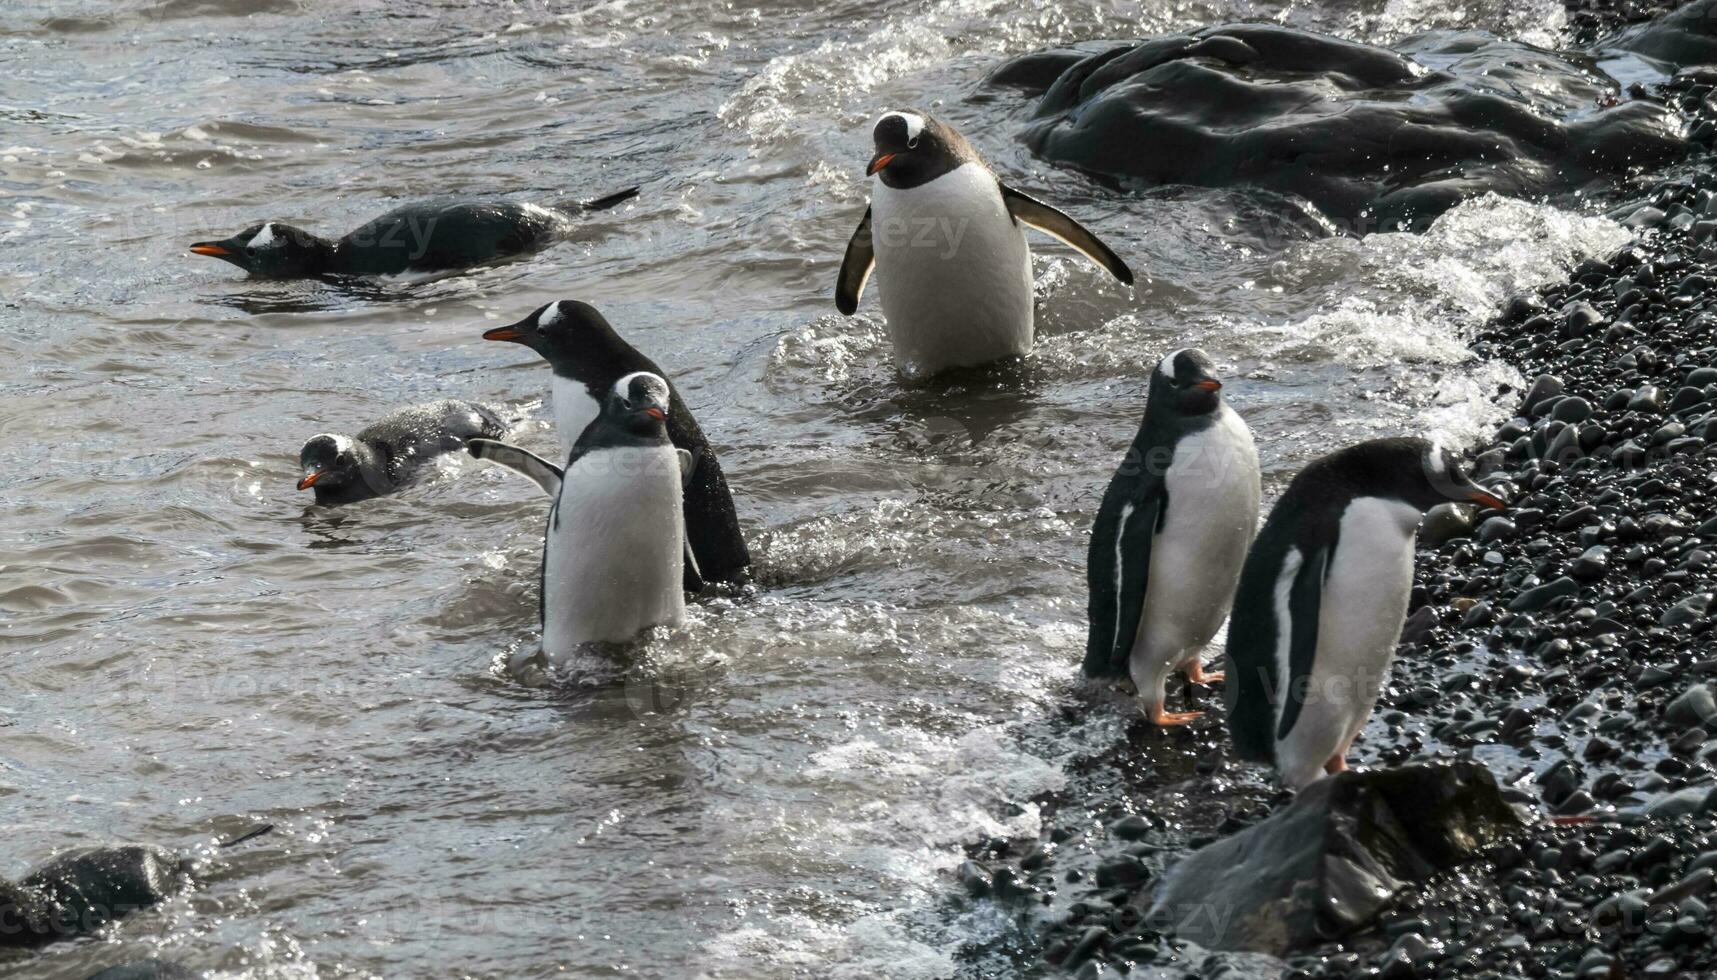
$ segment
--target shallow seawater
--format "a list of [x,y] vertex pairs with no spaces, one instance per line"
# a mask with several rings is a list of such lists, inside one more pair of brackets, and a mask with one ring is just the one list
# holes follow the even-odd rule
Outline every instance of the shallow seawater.
[[[1487,199],[1464,204],[1425,235],[1305,240],[1248,192],[1171,189],[1124,197],[1033,160],[1011,139],[1030,106],[979,84],[1001,56],[1062,44],[1263,17],[1385,42],[1427,27],[1480,27],[1540,42],[1562,10],[1501,4],[1011,3],[988,0],[743,5],[627,0],[591,4],[181,0],[114,4],[68,0],[0,9],[0,244],[0,652],[0,788],[8,831],[0,871],[13,876],[64,846],[136,839],[202,854],[203,886],[88,940],[0,958],[7,976],[52,979],[152,955],[230,976],[943,976],[966,926],[940,913],[965,840],[1037,829],[1034,803],[1089,746],[1047,740],[1038,724],[1068,698],[1083,640],[1085,533],[1100,493],[1137,424],[1149,369],[1169,349],[1204,346],[1231,379],[1225,391],[1257,432],[1271,491],[1312,455],[1370,435],[1428,431],[1459,441],[1498,419],[1497,389],[1520,379],[1469,357],[1462,338],[1499,300],[1625,238],[1612,222],[1532,203]],[[524,445],[552,450],[544,368],[479,334],[558,297],[589,300],[675,377],[721,455],[759,565],[755,591],[698,604],[685,628],[653,638],[629,659],[536,687],[501,666],[534,643],[541,496],[496,470],[450,460],[429,484],[371,505],[322,511],[293,490],[298,445],[315,431],[353,431],[394,408],[444,396],[509,406]],[[868,121],[882,106],[927,106],[958,124],[1013,184],[1069,209],[1131,261],[1140,285],[1128,291],[1053,242],[1035,244],[1041,336],[1031,361],[985,383],[904,388],[891,369],[873,296],[849,321],[830,302],[840,251],[862,212]],[[337,234],[398,202],[436,196],[592,197],[636,183],[643,193],[544,254],[467,274],[383,281],[366,288],[254,282],[184,247],[270,217]],[[262,821],[275,833],[228,851],[211,846]]]

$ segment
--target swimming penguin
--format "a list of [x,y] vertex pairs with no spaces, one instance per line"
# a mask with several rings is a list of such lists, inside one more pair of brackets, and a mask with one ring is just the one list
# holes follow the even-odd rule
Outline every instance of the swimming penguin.
[[1469,479],[1449,452],[1421,438],[1395,438],[1362,442],[1314,461],[1293,479],[1273,509],[1244,564],[1228,635],[1228,726],[1239,758],[1274,764],[1283,782],[1296,790],[1346,768],[1346,755],[1371,713],[1395,654],[1412,584],[1415,531],[1425,511],[1447,500],[1501,509],[1504,502]]
[[1164,356],[1153,373],[1143,421],[1123,463],[1107,487],[1092,533],[1088,555],[1089,629],[1083,672],[1093,678],[1131,677],[1150,720],[1159,726],[1181,725],[1201,714],[1164,711],[1164,686],[1169,673],[1180,668],[1194,684],[1221,680],[1223,675],[1204,672],[1201,654],[1228,614],[1247,549],[1257,526],[1261,490],[1258,460],[1250,430],[1220,396],[1222,386],[1204,352],[1186,348]]
[[682,476],[690,471],[690,453],[673,447],[667,432],[671,395],[667,382],[651,372],[635,372],[615,381],[596,419],[579,436],[563,469],[517,447],[481,439],[471,441],[468,452],[520,471],[555,495],[546,526],[541,576],[540,609],[543,651],[552,661],[570,655],[585,643],[628,641],[655,625],[678,625],[684,618],[683,580],[689,563],[681,501]]
[[303,474],[297,485],[299,490],[313,489],[318,505],[339,505],[389,494],[411,483],[428,463],[441,454],[464,446],[469,439],[479,437],[498,439],[507,432],[505,422],[490,408],[470,402],[446,400],[405,408],[360,431],[357,435],[319,434],[306,441],[299,456]]
[[1130,269],[1114,252],[1069,216],[1002,183],[964,137],[947,124],[920,112],[892,111],[882,115],[873,130],[875,153],[865,172],[873,178],[870,205],[848,244],[836,285],[836,305],[843,314],[853,315],[874,266],[896,363],[909,376],[929,375],[947,368],[973,366],[1028,353],[1033,341],[1033,276],[1024,224],[1062,240],[1128,285],[1134,281]]
[[[617,380],[641,370],[665,378],[663,370],[624,340],[595,308],[586,303],[564,300],[544,305],[516,323],[486,331],[485,340],[517,342],[537,352],[551,366],[551,400],[560,438],[571,447],[598,413]],[[680,394],[671,384],[667,430],[675,447],[690,452],[694,467],[684,493],[685,522],[689,541],[706,581],[743,583],[751,562],[726,481],[718,460]]]
[[372,276],[457,269],[539,250],[552,244],[570,231],[572,219],[579,214],[610,208],[638,194],[635,187],[589,202],[547,206],[506,201],[413,204],[385,213],[334,242],[276,220],[257,224],[224,241],[197,242],[188,247],[191,252],[220,258],[262,278],[299,278],[326,275]]

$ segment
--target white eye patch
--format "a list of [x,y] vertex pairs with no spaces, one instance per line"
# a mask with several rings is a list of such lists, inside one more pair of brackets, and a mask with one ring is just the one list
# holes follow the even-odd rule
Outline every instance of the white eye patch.
[[1441,479],[1446,477],[1448,472],[1447,459],[1440,438],[1432,437],[1424,454],[1424,465],[1428,473],[1435,479]]
[[537,325],[542,328],[547,328],[559,322],[562,318],[559,303],[555,302],[548,305],[538,317]]
[[893,118],[899,118],[904,122],[907,132],[907,141],[910,146],[915,146],[925,125],[925,121],[923,117],[914,113],[902,111],[890,111],[882,114],[877,120],[878,127],[883,121]]
[[1176,373],[1175,366],[1175,360],[1187,349],[1179,349],[1161,358],[1156,372],[1169,379],[1173,379]]
[[272,244],[277,240],[272,223],[265,223],[257,234],[248,243],[249,248],[261,248]]
[[669,393],[667,383],[660,377],[649,372],[635,372],[620,378],[615,384],[612,390],[623,398],[629,397],[631,387],[635,379],[641,380],[643,388],[659,400],[665,402]]

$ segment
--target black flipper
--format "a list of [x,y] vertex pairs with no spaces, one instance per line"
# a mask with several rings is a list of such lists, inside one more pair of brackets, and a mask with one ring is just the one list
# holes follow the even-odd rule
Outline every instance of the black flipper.
[[1283,706],[1275,740],[1280,741],[1292,730],[1306,698],[1317,647],[1323,586],[1331,547],[1325,546],[1308,556],[1297,573],[1289,594],[1289,609],[1291,628],[1288,662],[1288,677],[1281,679],[1281,690],[1276,694]]
[[563,477],[563,469],[524,449],[499,441],[481,438],[472,438],[466,444],[467,452],[475,458],[491,461],[520,473],[533,481],[551,497],[558,496]]
[[871,230],[871,210],[868,205],[863,218],[849,241],[837,279],[836,306],[843,315],[852,315],[856,310],[863,291],[874,267],[875,259]]
[[641,190],[636,186],[593,200],[581,203],[581,209],[587,212],[594,211],[606,210],[637,196]]
[[1124,284],[1133,285],[1134,277],[1128,266],[1106,245],[1093,234],[1068,215],[1047,204],[1011,188],[1004,184],[999,185],[1006,206],[1015,219],[1059,240],[1080,252]]
[[[1160,480],[1148,482],[1142,500],[1133,503],[1133,511],[1118,520],[1113,536],[1094,530],[1087,574],[1092,584],[1091,623],[1083,672],[1090,677],[1128,677],[1131,652],[1140,625],[1147,588],[1154,537],[1161,526],[1168,506],[1166,488]],[[1113,604],[1098,598],[1108,591],[1100,586],[1107,582],[1115,583]]]

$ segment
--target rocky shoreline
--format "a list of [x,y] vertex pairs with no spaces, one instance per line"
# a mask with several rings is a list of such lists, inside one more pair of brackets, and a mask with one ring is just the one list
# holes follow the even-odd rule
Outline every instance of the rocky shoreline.
[[[1321,939],[1303,937],[1273,952],[1212,952],[1151,914],[1178,865],[1272,815],[1281,820],[1289,802],[1258,771],[1226,759],[1218,696],[1204,698],[1211,715],[1190,731],[1164,732],[1131,722],[1124,743],[1079,765],[1064,790],[1037,801],[1047,815],[1040,839],[975,841],[959,876],[971,903],[990,902],[1013,917],[1014,932],[963,952],[978,976],[997,956],[1051,974],[1222,978],[1707,977],[1717,975],[1710,906],[1717,877],[1717,545],[1717,177],[1696,164],[1614,213],[1641,236],[1618,254],[1581,263],[1566,283],[1514,299],[1472,341],[1475,355],[1513,365],[1528,381],[1514,417],[1471,454],[1477,475],[1509,496],[1511,511],[1473,526],[1444,514],[1423,532],[1410,616],[1392,679],[1355,754],[1361,768],[1472,761],[1485,765],[1524,823],[1465,862],[1400,891],[1384,911]],[[1665,87],[1662,99],[1686,115],[1699,144],[1716,73],[1690,68]],[[1050,727],[1073,729],[1094,722],[1086,705],[1072,705]]]

